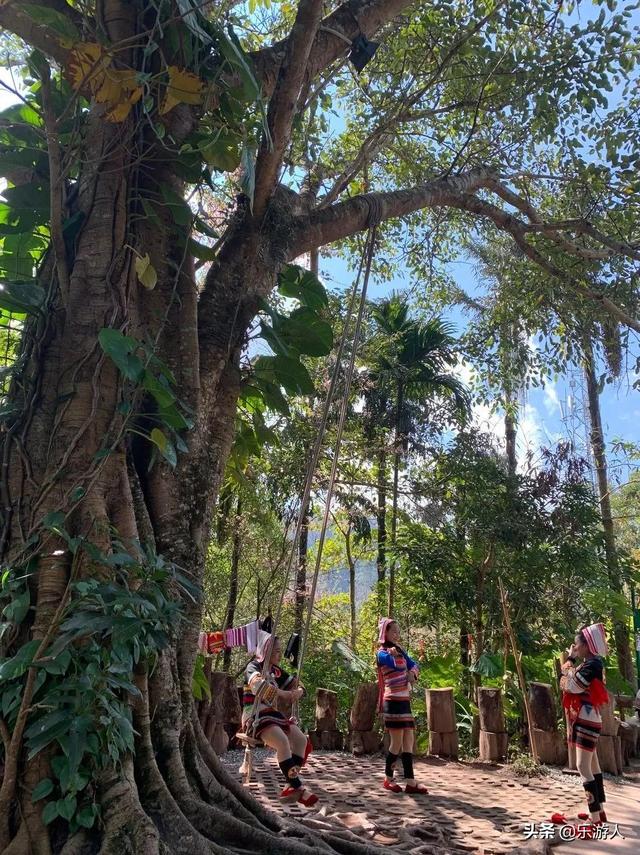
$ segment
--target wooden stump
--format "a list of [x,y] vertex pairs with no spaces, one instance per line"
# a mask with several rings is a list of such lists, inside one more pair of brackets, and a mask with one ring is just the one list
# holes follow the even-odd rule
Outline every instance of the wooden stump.
[[497,734],[505,733],[506,731],[503,709],[501,689],[497,688],[479,687],[478,692],[478,704],[480,723],[480,731]]
[[620,722],[618,718],[615,717],[614,711],[615,697],[610,694],[608,703],[599,708],[602,718],[602,726],[601,735],[614,737],[617,736]]
[[429,730],[429,745],[428,754],[449,757],[458,759],[458,737],[456,727],[453,688],[444,688],[442,689],[429,689],[425,691],[427,710],[427,718]]
[[433,731],[429,731],[429,745],[428,754],[433,755],[447,757],[454,759],[458,759],[458,737],[457,732],[443,733]]
[[373,731],[352,731],[349,736],[349,748],[352,753],[357,755],[377,753],[381,749],[382,740],[381,735]]
[[337,730],[337,694],[329,689],[317,688],[316,693],[315,728],[309,734],[314,749],[329,750],[342,750],[344,741],[342,733]]
[[621,744],[622,766],[630,766],[629,760],[636,755],[637,743],[638,729],[634,727],[628,722],[621,722],[620,725],[618,735]]
[[600,766],[603,772],[607,772],[611,774],[618,775],[622,774],[621,759],[618,736],[601,735],[597,743],[597,754]]
[[378,685],[374,682],[359,684],[350,714],[350,727],[352,731],[371,731],[374,727],[377,713],[378,693]]
[[442,733],[451,733],[456,731],[455,705],[454,700],[453,688],[443,688],[439,689],[426,689],[425,694],[426,698],[428,726],[430,731]]
[[382,741],[380,734],[375,730],[378,708],[378,684],[373,682],[362,684],[358,686],[349,717],[350,725],[349,741],[348,739],[349,750],[358,755],[379,752]]
[[494,761],[506,758],[508,744],[508,734],[504,732],[495,733],[481,730],[479,734],[479,752],[480,760],[487,761]]
[[566,766],[568,759],[568,746],[566,740],[559,731],[550,732],[550,731],[533,728],[530,737],[535,746],[539,761],[546,764],[553,765]]
[[478,687],[478,698],[479,720],[480,727],[478,744],[480,761],[494,761],[502,759],[506,756],[508,741],[505,724],[501,692],[500,688]]
[[327,730],[323,731],[317,730],[311,730],[308,735],[315,750],[328,750],[333,751],[338,750],[342,750],[344,746],[344,740],[343,735],[340,731],[334,730]]
[[315,729],[318,731],[337,731],[337,714],[338,704],[336,692],[322,688],[318,688],[316,692]]
[[551,732],[557,732],[557,719],[555,703],[552,691],[552,687],[548,684],[532,682],[529,685],[529,701],[531,713],[532,727],[537,730]]

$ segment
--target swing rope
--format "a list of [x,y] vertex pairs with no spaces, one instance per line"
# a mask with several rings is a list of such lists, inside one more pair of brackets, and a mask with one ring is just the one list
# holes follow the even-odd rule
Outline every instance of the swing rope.
[[[303,526],[310,499],[313,482],[323,445],[332,404],[352,321],[363,268],[365,272],[354,331],[348,368],[345,378],[345,384],[327,493],[322,527],[317,553],[304,630],[302,635],[298,667],[298,680],[301,673],[308,633],[310,628],[330,510],[335,484],[342,439],[355,365],[355,359],[359,343],[378,225],[373,223],[371,218],[368,233],[355,282],[351,292],[334,368],[314,444],[307,468],[300,506],[285,572],[284,580],[271,630],[271,638],[265,653],[262,669],[263,682],[256,693],[250,717],[246,725],[245,734],[247,741],[243,766],[246,778],[251,774],[251,745],[260,742],[250,734],[255,733],[261,697],[266,688],[271,666],[270,661],[273,644],[276,637]],[[292,713],[297,716],[298,701],[292,705]]]
[[[325,502],[325,507],[321,531],[319,537],[313,578],[310,592],[305,625],[301,640],[298,664],[298,679],[302,671],[315,600],[318,580],[320,571],[324,545],[329,522],[344,429],[348,412],[349,398],[355,367],[355,361],[360,341],[361,331],[365,308],[372,261],[375,247],[377,232],[377,226],[373,226],[370,230],[368,238],[368,245],[365,249],[366,266],[354,332],[349,363],[345,379],[345,388],[341,403],[341,410],[337,430],[332,464]],[[297,701],[294,709],[297,713]]]

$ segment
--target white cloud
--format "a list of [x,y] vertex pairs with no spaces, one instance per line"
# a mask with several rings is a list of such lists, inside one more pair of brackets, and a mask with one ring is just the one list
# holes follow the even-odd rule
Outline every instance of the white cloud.
[[546,382],[544,389],[544,405],[549,415],[561,414],[561,404],[558,396],[556,384],[552,382]]

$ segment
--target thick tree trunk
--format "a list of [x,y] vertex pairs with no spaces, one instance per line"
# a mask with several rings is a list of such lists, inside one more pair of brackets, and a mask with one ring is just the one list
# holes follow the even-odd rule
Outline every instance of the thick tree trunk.
[[[505,445],[507,461],[507,467],[509,475],[514,476],[517,471],[517,460],[516,447],[517,425],[515,419],[509,409],[506,410],[504,419],[505,429]],[[508,401],[508,407],[512,405],[512,401]]]
[[[593,349],[590,341],[586,338],[584,346],[584,370],[587,388],[587,395],[590,423],[590,437],[596,472],[599,499],[603,528],[606,560],[609,582],[613,591],[625,597],[616,545],[615,532],[610,500],[605,446],[601,415],[598,384],[596,379]],[[630,682],[634,682],[634,670],[630,645],[628,626],[614,614],[612,618],[618,666],[623,677]]]

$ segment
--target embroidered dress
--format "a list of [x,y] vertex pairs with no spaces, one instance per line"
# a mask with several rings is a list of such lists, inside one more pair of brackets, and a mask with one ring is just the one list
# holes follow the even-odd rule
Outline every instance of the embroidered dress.
[[[379,695],[379,708],[382,712],[386,729],[398,729],[415,728],[415,720],[412,714],[410,705],[411,687],[409,675],[412,671],[417,677],[418,671],[417,664],[396,645],[386,642],[381,645],[376,657],[378,671]],[[390,654],[389,649],[395,646],[398,651],[396,655]]]
[[591,752],[595,750],[602,726],[600,707],[608,701],[608,693],[602,681],[603,675],[603,662],[599,656],[591,655],[577,668],[569,667],[562,681],[563,695],[563,705],[568,714],[569,722],[569,743],[583,750]]
[[[276,665],[271,665],[270,673],[266,678],[267,685],[261,693],[257,713],[257,719],[252,733],[255,737],[259,737],[260,733],[267,728],[275,725],[287,731],[294,722],[278,711],[273,705],[277,696],[277,689],[286,690],[290,688],[295,678]],[[246,670],[243,691],[243,705],[242,724],[245,731],[254,711],[255,696],[264,681],[262,674],[262,663],[252,659]]]

